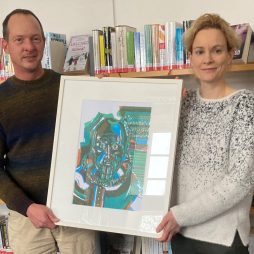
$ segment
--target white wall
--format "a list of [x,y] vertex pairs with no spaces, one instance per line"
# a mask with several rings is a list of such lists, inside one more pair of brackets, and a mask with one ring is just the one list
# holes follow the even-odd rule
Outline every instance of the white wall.
[[[16,8],[24,8],[31,9],[40,19],[44,27],[44,31],[66,33],[68,40],[71,35],[84,34],[91,34],[92,29],[99,29],[105,26],[124,24],[136,27],[139,31],[143,30],[144,24],[153,23],[164,23],[169,20],[182,21],[186,19],[195,19],[202,14],[206,12],[218,13],[231,24],[249,22],[254,30],[254,17],[253,10],[254,4],[253,0],[177,0],[175,1],[169,0],[79,0],[21,0],[0,0],[0,23],[10,11]],[[229,75],[229,81],[236,87],[243,87],[254,88],[254,77],[253,72],[243,73],[236,73]],[[194,79],[185,78],[186,85],[195,83]]]
[[[92,29],[98,29],[104,26],[108,26],[113,25],[113,7],[112,0],[42,0],[0,0],[0,20],[1,24],[8,13],[14,9],[19,8],[29,9],[35,13],[41,21],[45,31],[51,32],[66,33],[68,40],[71,35],[86,34],[90,34]],[[2,33],[2,26],[1,31]]]
[[115,16],[116,24],[127,24],[135,27],[139,30],[143,29],[144,24],[155,23],[160,23],[162,24],[169,20],[181,21],[191,19],[195,19],[199,16],[207,12],[216,13],[220,15],[231,24],[249,22],[254,29],[254,16],[253,14],[254,4],[253,0],[174,0],[130,0],[126,1],[122,0],[114,0],[115,6]]
[[92,29],[102,28],[103,26],[125,24],[137,27],[139,30],[143,29],[144,24],[151,23],[164,23],[168,20],[172,20],[181,21],[185,19],[194,19],[205,12],[211,12],[218,13],[230,23],[236,23],[249,22],[254,29],[254,13],[253,15],[254,4],[253,0],[178,0],[174,1],[170,0],[71,0],[9,0],[0,0],[0,20],[1,24],[7,14],[12,10],[16,8],[24,8],[31,9],[40,19],[44,27],[44,31],[66,33],[68,37],[72,35],[91,33]]

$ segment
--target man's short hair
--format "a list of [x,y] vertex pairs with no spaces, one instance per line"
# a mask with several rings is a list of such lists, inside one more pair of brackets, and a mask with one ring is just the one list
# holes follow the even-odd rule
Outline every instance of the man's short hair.
[[3,39],[8,40],[9,35],[8,26],[9,19],[14,15],[17,14],[32,15],[38,22],[40,26],[42,34],[43,39],[44,37],[44,33],[42,25],[39,19],[32,11],[25,9],[15,9],[6,16],[2,24]]

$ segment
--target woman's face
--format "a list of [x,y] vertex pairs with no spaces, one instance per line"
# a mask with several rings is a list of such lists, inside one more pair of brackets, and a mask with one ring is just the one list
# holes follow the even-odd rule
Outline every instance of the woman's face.
[[192,52],[190,58],[191,65],[195,75],[199,79],[201,84],[216,84],[224,79],[224,75],[227,70],[228,65],[230,65],[234,54],[233,50],[229,52],[227,48],[227,44],[226,39],[223,33],[218,29],[210,28],[201,30],[197,33],[192,46]]

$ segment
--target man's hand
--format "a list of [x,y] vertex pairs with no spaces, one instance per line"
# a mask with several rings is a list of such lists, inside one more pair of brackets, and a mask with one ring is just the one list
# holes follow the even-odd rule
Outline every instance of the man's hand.
[[170,241],[173,236],[174,235],[180,231],[180,227],[176,221],[174,217],[174,216],[170,210],[164,217],[161,222],[156,229],[157,234],[158,233],[162,231],[163,229],[163,233],[161,237],[157,239],[159,240],[157,241]]
[[56,227],[55,223],[59,221],[59,220],[54,214],[51,209],[50,209],[44,205],[37,204],[33,203],[28,208],[26,213],[28,217],[36,228],[45,228],[52,229]]

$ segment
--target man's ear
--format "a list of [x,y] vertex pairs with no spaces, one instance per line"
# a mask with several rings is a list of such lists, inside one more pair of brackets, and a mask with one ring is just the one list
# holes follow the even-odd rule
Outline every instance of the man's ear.
[[2,46],[5,52],[9,54],[8,46],[8,42],[4,39],[2,41]]

